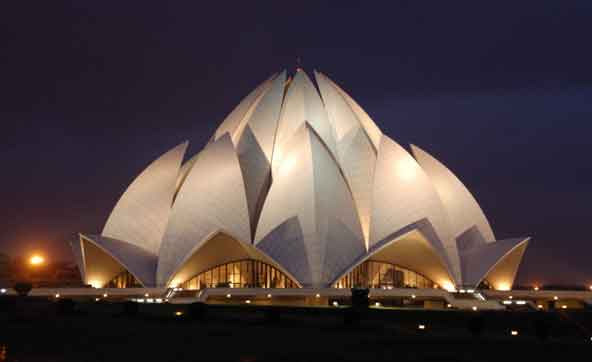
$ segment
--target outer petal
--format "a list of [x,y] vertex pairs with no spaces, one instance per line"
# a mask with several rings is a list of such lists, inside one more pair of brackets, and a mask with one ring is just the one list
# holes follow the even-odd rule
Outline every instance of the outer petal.
[[125,270],[129,272],[146,287],[151,287],[155,285],[155,273],[157,257],[148,251],[132,244],[122,241],[96,235],[92,236],[82,235],[81,233],[80,238],[84,259],[84,277],[86,283],[102,287],[114,277],[121,272]]
[[513,284],[517,270],[530,238],[514,238],[473,246],[465,250],[461,250],[461,257],[463,277],[463,283],[468,286],[476,286],[482,281],[486,279],[498,290],[510,290]]
[[448,262],[456,283],[460,283],[460,263],[456,243],[451,235],[448,219],[437,193],[427,176],[410,154],[388,137],[383,135],[379,150],[375,173],[373,200],[373,211],[370,238],[372,247],[389,241],[389,235],[408,225],[425,218],[432,224],[437,234],[438,243],[434,246]]
[[167,224],[181,162],[188,143],[184,142],[166,153],[151,164],[136,178],[121,197],[109,217],[102,232],[103,236],[128,242],[156,254],[159,249],[163,234]]
[[484,238],[486,242],[491,242],[495,240],[494,234],[486,217],[473,196],[457,177],[452,172],[436,159],[415,145],[411,145],[412,151],[418,162],[429,177],[434,186],[437,191],[447,213],[451,224],[453,236],[456,238],[473,226],[475,225]]
[[178,193],[164,237],[160,252],[157,274],[157,285],[164,285],[170,278],[173,271],[177,269],[187,255],[202,241],[209,235],[219,229],[239,240],[250,241],[250,228],[249,215],[243,179],[238,159],[229,135],[225,135],[205,148],[197,159]]
[[307,125],[301,127],[286,147],[285,155],[278,170],[261,215],[255,239],[258,247],[283,265],[305,286],[325,286],[354,260],[365,252],[361,229],[350,192],[334,159],[314,131]]

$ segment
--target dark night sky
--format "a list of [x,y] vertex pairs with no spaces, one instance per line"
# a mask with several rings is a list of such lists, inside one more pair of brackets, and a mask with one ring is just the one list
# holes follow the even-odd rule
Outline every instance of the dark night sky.
[[272,73],[285,68],[293,72],[297,56],[310,75],[313,68],[325,72],[359,102],[387,135],[403,145],[414,143],[436,156],[454,171],[477,197],[499,238],[530,235],[534,237],[519,273],[519,282],[592,283],[590,223],[592,173],[590,135],[592,131],[592,3],[588,1],[390,1],[384,4],[348,5],[344,2],[274,1],[181,1],[177,2],[127,1],[12,1],[0,6],[0,162],[3,167],[0,201],[0,251],[15,255],[41,250],[54,259],[71,257],[65,243],[78,232],[99,232],[122,191],[149,162],[186,138],[191,141],[190,153],[198,151],[230,110],[251,90]]

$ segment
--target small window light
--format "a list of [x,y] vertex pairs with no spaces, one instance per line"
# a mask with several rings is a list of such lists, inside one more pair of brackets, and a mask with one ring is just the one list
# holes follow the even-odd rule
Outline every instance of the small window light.
[[231,298],[231,294],[227,294],[226,297],[227,298]]
[[339,305],[340,304],[336,301],[335,300],[332,304],[334,305],[332,306],[338,307]]
[[251,302],[252,301],[248,299],[244,302],[247,304],[250,304]]
[[516,330],[512,330],[511,333],[512,336],[516,336],[520,333]]
[[425,330],[426,328],[427,327],[423,324],[419,324],[418,327],[419,330]]
[[472,309],[473,311],[477,311],[478,310],[477,306],[473,306]]

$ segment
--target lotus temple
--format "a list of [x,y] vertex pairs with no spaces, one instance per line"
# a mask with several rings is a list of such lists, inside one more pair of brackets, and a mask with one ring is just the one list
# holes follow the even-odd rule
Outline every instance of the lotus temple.
[[477,201],[456,175],[427,150],[414,145],[407,149],[382,132],[375,121],[344,90],[322,73],[314,72],[314,81],[300,68],[291,77],[284,71],[266,80],[243,99],[222,122],[203,149],[196,154],[186,155],[187,142],[180,143],[149,164],[124,191],[99,233],[80,233],[72,248],[84,282],[94,287],[133,291],[137,287],[214,293],[221,289],[220,295],[240,294],[260,296],[295,295],[307,298],[338,294],[352,288],[369,288],[374,294],[396,292],[431,295],[462,290],[506,291],[511,289],[520,263],[530,239],[525,237],[498,240]]

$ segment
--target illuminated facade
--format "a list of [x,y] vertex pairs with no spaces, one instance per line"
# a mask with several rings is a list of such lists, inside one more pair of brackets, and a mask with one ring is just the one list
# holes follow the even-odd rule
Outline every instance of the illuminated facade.
[[290,78],[284,72],[275,74],[252,91],[224,120],[204,148],[194,156],[186,157],[187,142],[178,145],[153,162],[132,182],[114,207],[100,235],[82,235],[72,246],[84,281],[96,287],[182,287],[196,289],[221,287],[246,288],[348,288],[355,286],[378,288],[445,288],[476,287],[485,281],[495,289],[510,289],[529,238],[496,240],[488,221],[474,198],[457,177],[432,156],[412,144],[411,153],[383,133],[365,111],[342,89],[322,73],[314,72],[318,90],[304,71],[299,70]]

